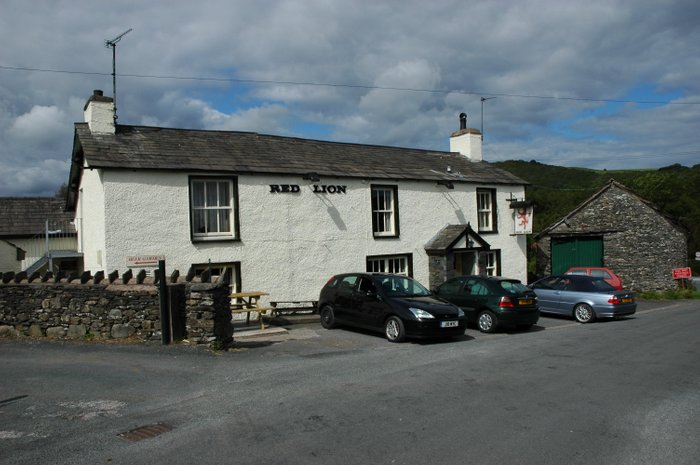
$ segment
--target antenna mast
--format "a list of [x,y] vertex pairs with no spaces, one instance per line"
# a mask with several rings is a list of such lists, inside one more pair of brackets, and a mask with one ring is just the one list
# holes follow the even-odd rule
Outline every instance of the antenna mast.
[[115,38],[111,40],[106,40],[105,45],[107,48],[112,47],[112,65],[113,71],[112,75],[113,79],[113,91],[114,113],[114,122],[116,126],[117,114],[117,108],[116,101],[117,103],[116,88],[116,45],[125,35],[133,30],[132,27]]
[[481,139],[483,142],[484,138],[484,102],[487,100],[494,99],[497,97],[493,96],[495,97],[481,97]]

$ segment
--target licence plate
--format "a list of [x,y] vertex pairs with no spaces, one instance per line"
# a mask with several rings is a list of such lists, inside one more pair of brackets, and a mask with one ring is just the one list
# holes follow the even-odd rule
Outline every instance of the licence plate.
[[633,299],[631,298],[623,298],[622,301],[624,303],[632,303],[633,301]]
[[518,305],[532,305],[533,303],[533,299],[519,299],[518,303],[520,304]]
[[458,321],[442,321],[441,323],[441,327],[445,328],[448,327],[457,327],[458,325]]

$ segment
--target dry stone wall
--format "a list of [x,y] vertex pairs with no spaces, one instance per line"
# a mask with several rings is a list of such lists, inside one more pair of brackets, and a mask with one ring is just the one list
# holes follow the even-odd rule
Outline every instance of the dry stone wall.
[[609,188],[590,200],[585,206],[567,216],[565,221],[561,222],[539,238],[537,242],[537,255],[538,274],[546,275],[551,273],[551,262],[552,238],[563,239],[585,237],[601,238],[603,242],[604,258],[604,266],[611,267],[622,280],[625,287],[637,291],[658,291],[674,289],[678,286],[672,276],[672,269],[688,266],[687,236],[685,232],[649,204],[617,183],[612,183]]
[[[12,273],[0,273],[0,337],[42,337],[80,339],[160,341],[162,337],[160,315],[160,302],[157,278],[148,278],[141,271],[135,278],[130,271],[121,275],[115,271],[108,276],[101,272],[93,276],[85,275],[69,277],[39,276],[29,277],[25,275]],[[182,277],[177,272],[172,275],[168,286],[184,286],[184,297],[179,306],[171,303],[170,308],[180,315],[174,315],[171,320],[178,317],[185,321],[185,338],[191,342],[224,345],[231,342],[233,333],[229,301],[230,288],[224,281],[211,283],[206,275],[202,278]]]

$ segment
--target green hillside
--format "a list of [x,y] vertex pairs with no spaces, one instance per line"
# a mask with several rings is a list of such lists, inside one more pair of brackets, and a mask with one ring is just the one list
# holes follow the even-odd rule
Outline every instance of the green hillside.
[[641,197],[652,203],[687,230],[689,235],[689,244],[690,263],[696,275],[700,268],[694,257],[696,251],[700,251],[700,164],[692,167],[686,167],[678,164],[654,170],[617,170],[613,171],[578,168],[571,168],[542,164],[535,161],[505,161],[492,163],[518,176],[531,184],[527,189],[527,198],[535,202],[534,235],[564,216],[601,188],[611,179],[621,183]]

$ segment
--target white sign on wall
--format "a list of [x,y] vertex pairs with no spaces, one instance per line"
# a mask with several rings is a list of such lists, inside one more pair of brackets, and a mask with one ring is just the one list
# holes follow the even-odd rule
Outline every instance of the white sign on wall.
[[532,234],[533,212],[533,206],[524,206],[522,207],[517,207],[514,212],[515,217],[514,232],[516,234]]
[[165,260],[165,255],[139,255],[137,256],[131,256],[127,257],[127,268],[157,268],[159,260]]

